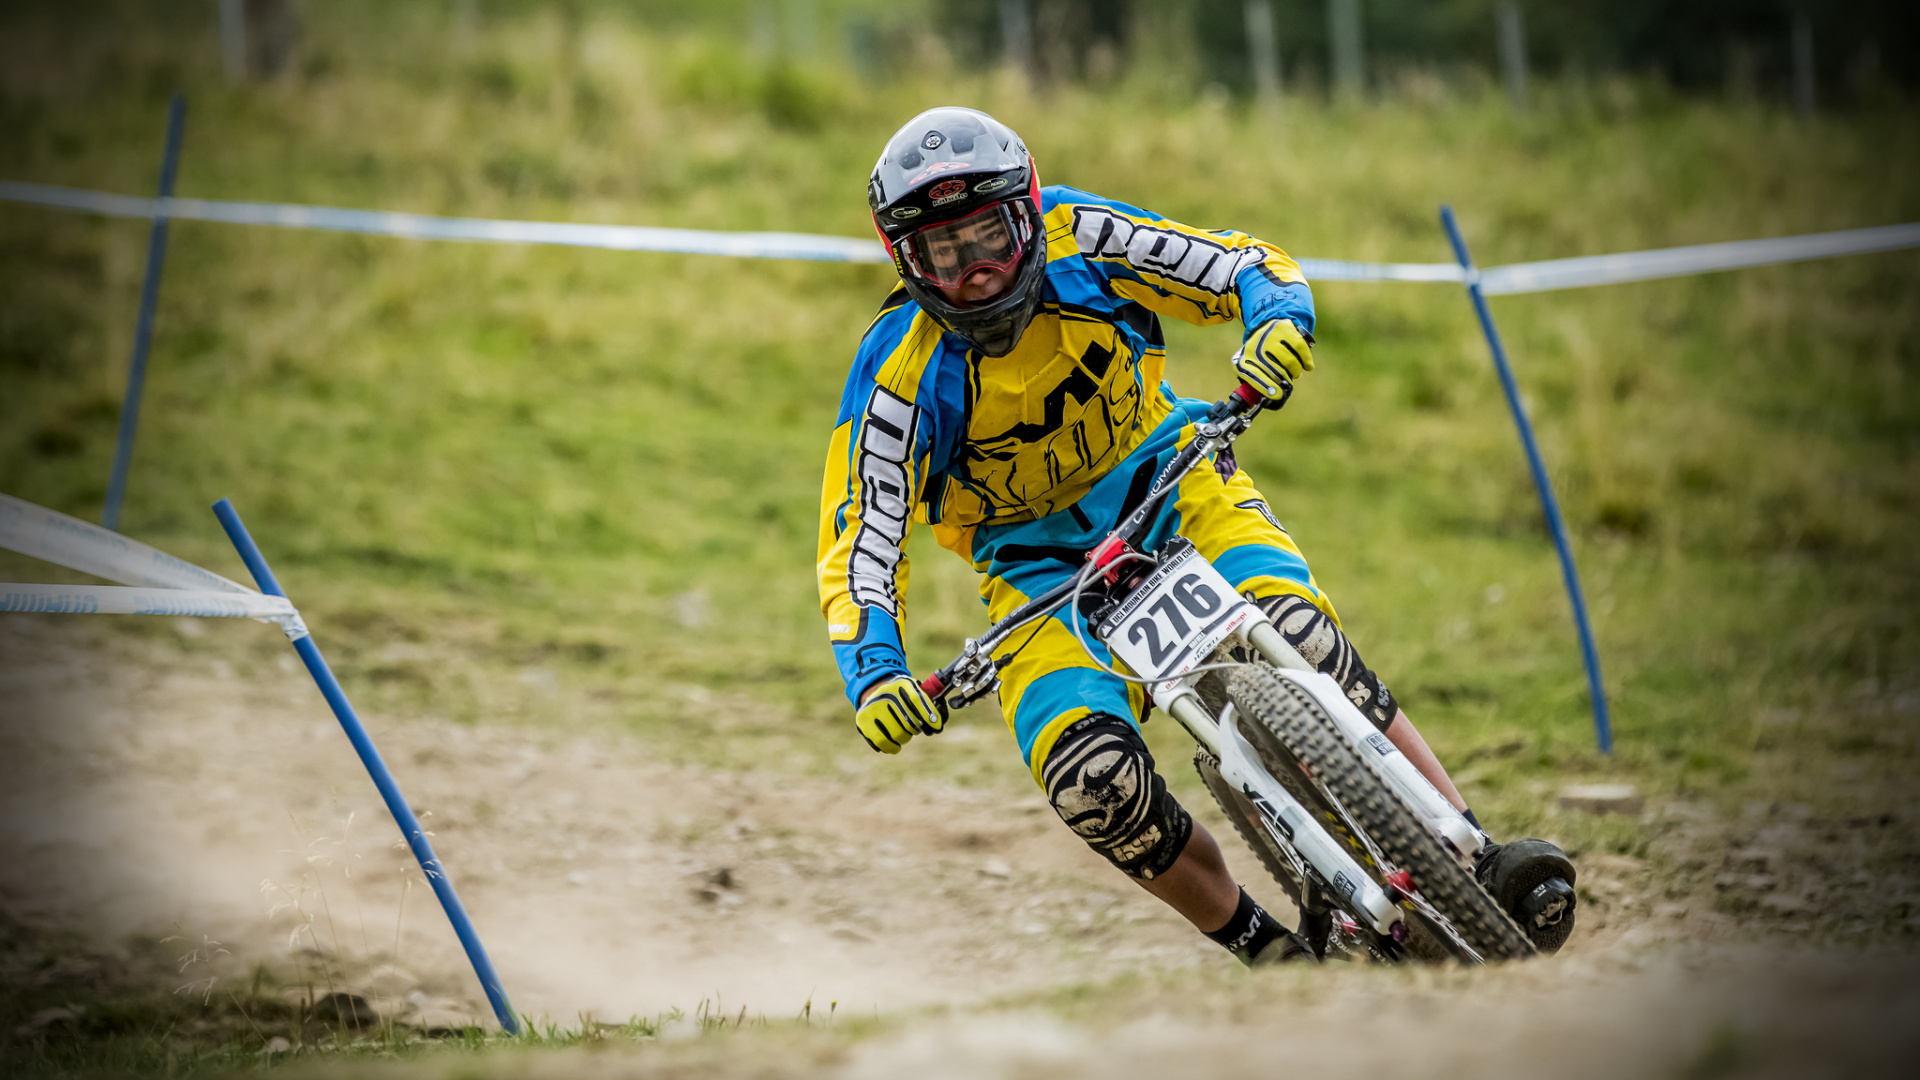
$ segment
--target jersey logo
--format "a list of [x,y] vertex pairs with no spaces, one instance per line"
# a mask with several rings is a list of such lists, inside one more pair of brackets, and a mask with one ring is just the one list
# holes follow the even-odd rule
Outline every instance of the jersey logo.
[[913,404],[881,387],[874,387],[861,427],[862,433],[856,471],[861,483],[861,523],[847,564],[850,594],[856,605],[879,608],[898,618],[898,602],[895,572],[903,556],[901,549],[909,522],[911,489],[909,464],[916,440],[918,411]]
[[1243,257],[1225,245],[1210,239],[1174,230],[1145,225],[1105,207],[1081,205],[1073,208],[1075,242],[1084,256],[1093,259],[1124,259],[1134,267],[1219,297],[1231,291]]
[[1258,499],[1251,499],[1234,504],[1239,508],[1251,510],[1259,514],[1277,529],[1284,533],[1286,529],[1278,520],[1264,500]]

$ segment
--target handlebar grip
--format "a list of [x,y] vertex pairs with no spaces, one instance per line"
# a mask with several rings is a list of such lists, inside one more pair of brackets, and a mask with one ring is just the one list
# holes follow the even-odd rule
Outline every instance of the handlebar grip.
[[928,676],[920,682],[921,689],[932,698],[939,698],[944,692],[946,688],[946,682],[940,673],[937,672]]
[[1261,393],[1243,381],[1237,387],[1233,392],[1233,396],[1237,397],[1246,408],[1254,408],[1260,405],[1264,399]]

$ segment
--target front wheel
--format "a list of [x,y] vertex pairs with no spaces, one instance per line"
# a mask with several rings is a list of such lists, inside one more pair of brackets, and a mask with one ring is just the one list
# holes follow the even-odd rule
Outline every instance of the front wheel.
[[[1387,870],[1405,870],[1419,896],[1442,916],[1473,953],[1486,960],[1523,958],[1535,954],[1531,943],[1468,871],[1452,858],[1406,803],[1352,750],[1330,716],[1304,689],[1256,663],[1233,670],[1226,687],[1240,717],[1240,729],[1271,774],[1283,775],[1297,763],[1306,765],[1316,785],[1323,785],[1352,823],[1371,840],[1390,867],[1366,857],[1360,862],[1382,885],[1389,885]],[[1421,912],[1417,905],[1403,900],[1417,930],[1415,955],[1443,954],[1470,959],[1443,925]]]
[[1256,855],[1265,869],[1283,889],[1297,910],[1305,912],[1304,894],[1305,884],[1290,862],[1267,833],[1258,811],[1246,797],[1232,787],[1218,772],[1218,760],[1204,749],[1196,749],[1195,760],[1196,770],[1218,805],[1241,838]]

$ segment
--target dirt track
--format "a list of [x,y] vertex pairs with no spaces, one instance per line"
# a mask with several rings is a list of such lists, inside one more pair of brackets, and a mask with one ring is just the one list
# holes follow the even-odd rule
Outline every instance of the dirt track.
[[[1911,954],[1822,953],[1754,939],[1705,905],[1651,902],[1633,860],[1596,858],[1582,869],[1596,902],[1574,947],[1555,960],[1482,972],[1331,969],[1239,975],[1221,953],[1116,875],[1057,825],[1035,792],[1013,800],[951,787],[722,774],[652,765],[637,742],[603,731],[567,737],[525,728],[369,718],[378,742],[428,824],[520,1010],[566,1022],[706,1007],[781,1020],[812,1001],[814,1014],[922,1016],[873,1040],[755,1066],[775,1076],[827,1067],[850,1076],[1109,1075],[1117,1069],[1183,1076],[1201,1053],[1215,1076],[1395,1069],[1419,1046],[1420,1073],[1515,1071],[1607,1075],[1890,1064],[1916,1047],[1910,1018],[1920,1015]],[[133,933],[218,941],[230,955],[181,975],[240,974],[259,961],[291,974],[329,964],[386,1011],[429,1021],[484,1011],[471,975],[356,760],[304,674],[288,669],[253,678],[113,664],[19,617],[0,624],[0,692],[8,717],[0,736],[0,898],[17,918],[111,937]],[[1169,1001],[1137,979],[1140,1022],[1079,1024],[992,1004],[1022,994],[1183,971],[1199,992]],[[396,951],[396,906],[407,897]]]

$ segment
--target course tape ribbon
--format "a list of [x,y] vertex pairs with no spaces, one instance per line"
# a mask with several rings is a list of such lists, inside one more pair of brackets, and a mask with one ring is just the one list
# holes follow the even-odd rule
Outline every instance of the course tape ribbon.
[[424,239],[506,243],[539,243],[633,251],[652,251],[723,256],[885,264],[891,260],[877,240],[776,232],[722,232],[672,228],[599,225],[464,218],[315,206],[177,198],[151,199],[45,185],[0,181],[0,200],[132,218],[166,218],[363,233]]
[[[633,251],[648,251],[740,257],[885,264],[891,259],[876,240],[797,233],[742,232],[464,218],[303,205],[180,198],[155,199],[49,185],[0,180],[0,200],[127,218],[164,218],[351,232],[423,239],[510,243],[538,243]],[[1508,265],[1481,269],[1479,280],[1484,294],[1505,295],[1645,280],[1920,246],[1920,222],[1792,237],[1711,244]],[[1462,283],[1466,273],[1453,263],[1377,263],[1301,258],[1298,263],[1309,280]]]
[[25,612],[82,614],[117,614],[237,617],[279,621],[296,619],[298,614],[287,599],[263,594],[109,586],[0,583],[0,612]]
[[169,589],[227,592],[253,594],[254,590],[117,533],[0,492],[0,547],[124,585]]
[[1489,295],[1508,295],[1639,281],[1824,258],[1920,247],[1920,223],[1904,224],[1789,237],[1719,243],[1516,264],[1485,269],[1479,274],[1482,291]]
[[296,610],[283,598],[270,596],[104,528],[0,492],[0,547],[129,587],[0,583],[0,612],[195,615],[254,618],[277,623],[295,641],[309,633]]

